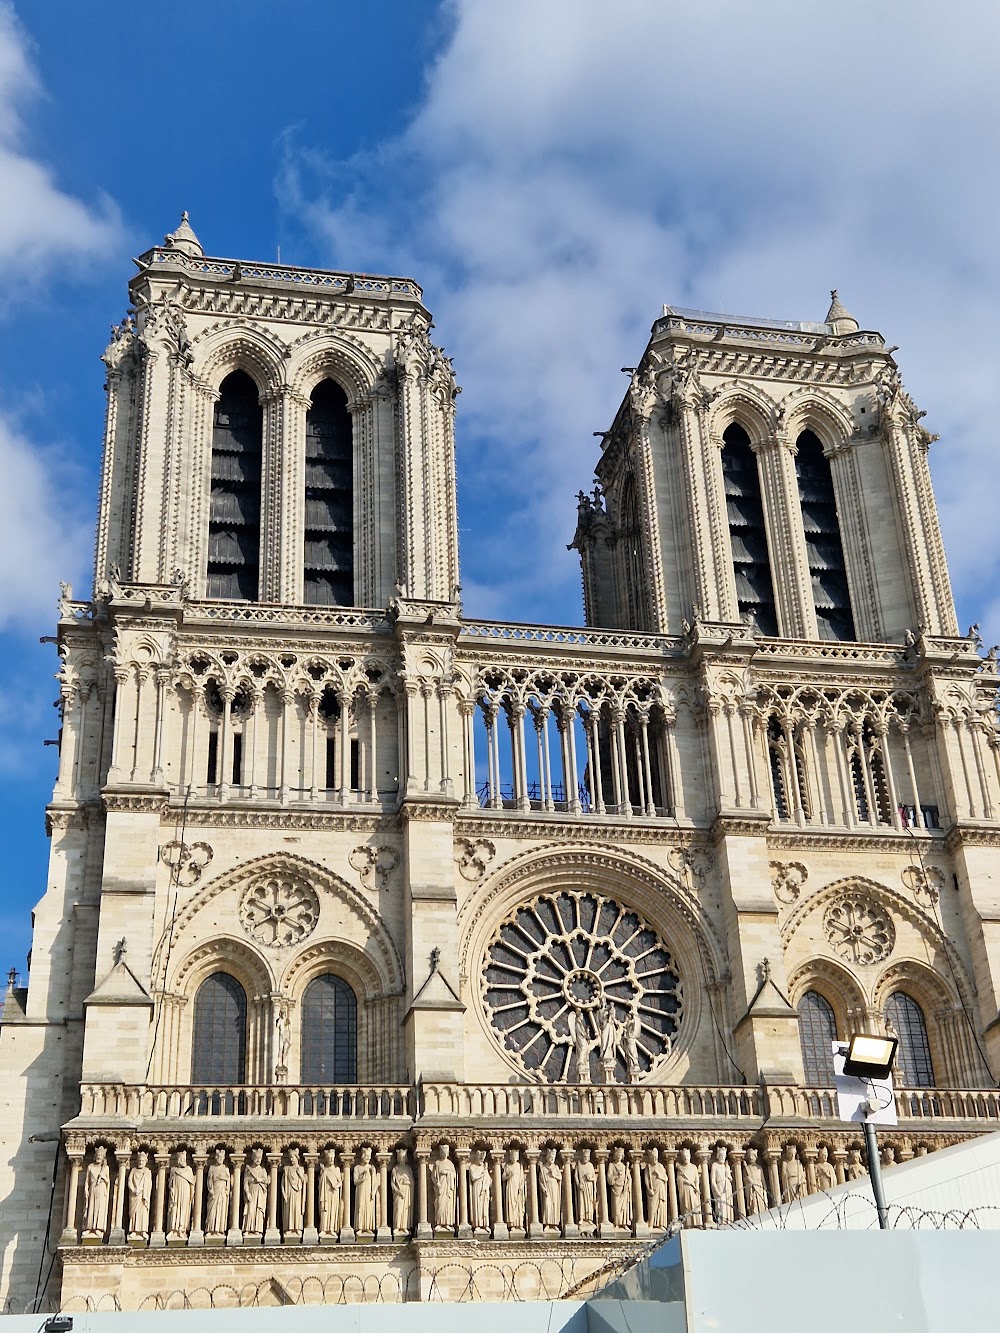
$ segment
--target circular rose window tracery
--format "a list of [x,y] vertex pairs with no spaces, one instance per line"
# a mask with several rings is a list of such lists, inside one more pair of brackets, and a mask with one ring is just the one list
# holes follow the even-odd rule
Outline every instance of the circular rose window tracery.
[[269,875],[260,878],[246,887],[239,904],[239,918],[244,931],[257,942],[268,947],[279,948],[298,943],[312,933],[319,919],[319,899],[314,889],[303,880],[287,875]]
[[657,1067],[669,1055],[683,1009],[682,988],[674,960],[653,929],[634,911],[601,894],[570,891],[547,893],[516,909],[500,928],[488,949],[482,989],[489,1017],[506,1050],[531,1074],[550,1082],[634,1082]]

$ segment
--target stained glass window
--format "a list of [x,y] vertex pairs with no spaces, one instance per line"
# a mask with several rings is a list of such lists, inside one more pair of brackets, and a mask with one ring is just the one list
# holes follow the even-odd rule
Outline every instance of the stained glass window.
[[354,1083],[357,1078],[357,1002],[353,989],[340,977],[327,973],[317,977],[306,987],[301,1006],[301,1061],[300,1082],[308,1084],[337,1083]]
[[245,991],[238,981],[227,973],[220,971],[211,975],[202,983],[195,997],[193,1054],[191,1079],[193,1084],[237,1085],[245,1083],[246,1065],[247,1002]]
[[832,1043],[836,1036],[836,1023],[832,1007],[824,997],[815,991],[807,991],[798,1004],[800,1042],[803,1062],[805,1083],[824,1086],[831,1085],[834,1077]]
[[907,1087],[933,1087],[935,1083],[924,1016],[920,1005],[905,992],[895,992],[888,999],[885,1010],[886,1021],[899,1039],[895,1070],[897,1080]]

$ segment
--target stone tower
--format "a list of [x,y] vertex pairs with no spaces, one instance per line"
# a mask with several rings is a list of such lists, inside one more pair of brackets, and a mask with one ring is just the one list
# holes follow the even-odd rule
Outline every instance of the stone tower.
[[840,1180],[857,1132],[831,1118],[829,1042],[859,1028],[900,1033],[898,1159],[974,1132],[997,1114],[998,1027],[996,655],[958,636],[926,464],[927,436],[879,334],[862,332],[836,299],[823,325],[741,321],[665,308],[602,450],[593,497],[580,496],[578,526],[588,628],[542,628],[468,619],[460,607],[453,441],[455,381],[413,281],[208,258],[187,221],[138,261],[129,310],[106,351],[108,406],[93,597],[59,603],[62,728],[49,875],[35,912],[29,985],[11,975],[0,1031],[4,1294],[12,1308],[148,1307],[158,1301],[320,1300],[560,1295],[579,1290],[670,1222],[709,1226],[824,1181],[822,1147]]

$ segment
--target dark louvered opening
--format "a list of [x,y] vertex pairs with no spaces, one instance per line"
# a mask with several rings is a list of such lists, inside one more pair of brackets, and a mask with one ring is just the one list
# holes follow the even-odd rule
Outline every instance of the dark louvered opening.
[[207,595],[213,598],[257,600],[259,592],[259,573],[262,416],[257,386],[245,372],[235,371],[223,381],[215,407],[212,448]]
[[749,613],[759,634],[774,637],[778,632],[757,462],[746,433],[740,425],[733,423],[723,434],[722,464],[738,606],[741,617]]
[[853,640],[856,636],[850,601],[840,529],[836,507],[830,464],[816,435],[807,429],[797,439],[796,472],[819,637],[832,640]]
[[345,391],[333,381],[324,380],[314,390],[306,421],[304,579],[304,601],[313,605],[352,605],[354,601],[353,570],[353,470],[352,428]]

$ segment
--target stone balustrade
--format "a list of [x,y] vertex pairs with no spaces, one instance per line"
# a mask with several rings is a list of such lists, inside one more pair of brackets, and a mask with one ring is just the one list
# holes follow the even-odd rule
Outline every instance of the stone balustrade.
[[[840,1122],[833,1089],[774,1084],[764,1086],[515,1084],[424,1082],[416,1085],[141,1085],[90,1083],[81,1086],[81,1117],[72,1125],[82,1127],[109,1119],[137,1125],[150,1122],[223,1120],[241,1122],[258,1119],[363,1121],[407,1127],[425,1122],[490,1121],[514,1118],[527,1122],[620,1121],[710,1121],[724,1124],[757,1121]],[[899,1121],[944,1122],[971,1133],[1000,1125],[1000,1090],[900,1089],[895,1093]]]
[[[663,1129],[642,1133],[592,1129],[581,1134],[532,1132],[528,1125],[506,1132],[411,1130],[402,1135],[387,1129],[336,1134],[304,1130],[293,1137],[250,1129],[136,1134],[126,1136],[67,1131],[64,1217],[60,1245],[163,1247],[354,1244],[403,1244],[414,1240],[624,1240],[652,1236],[676,1223],[694,1227],[715,1227],[866,1175],[861,1139],[851,1128],[731,1131],[724,1135]],[[948,1137],[883,1131],[879,1139],[886,1168],[944,1145]]]

